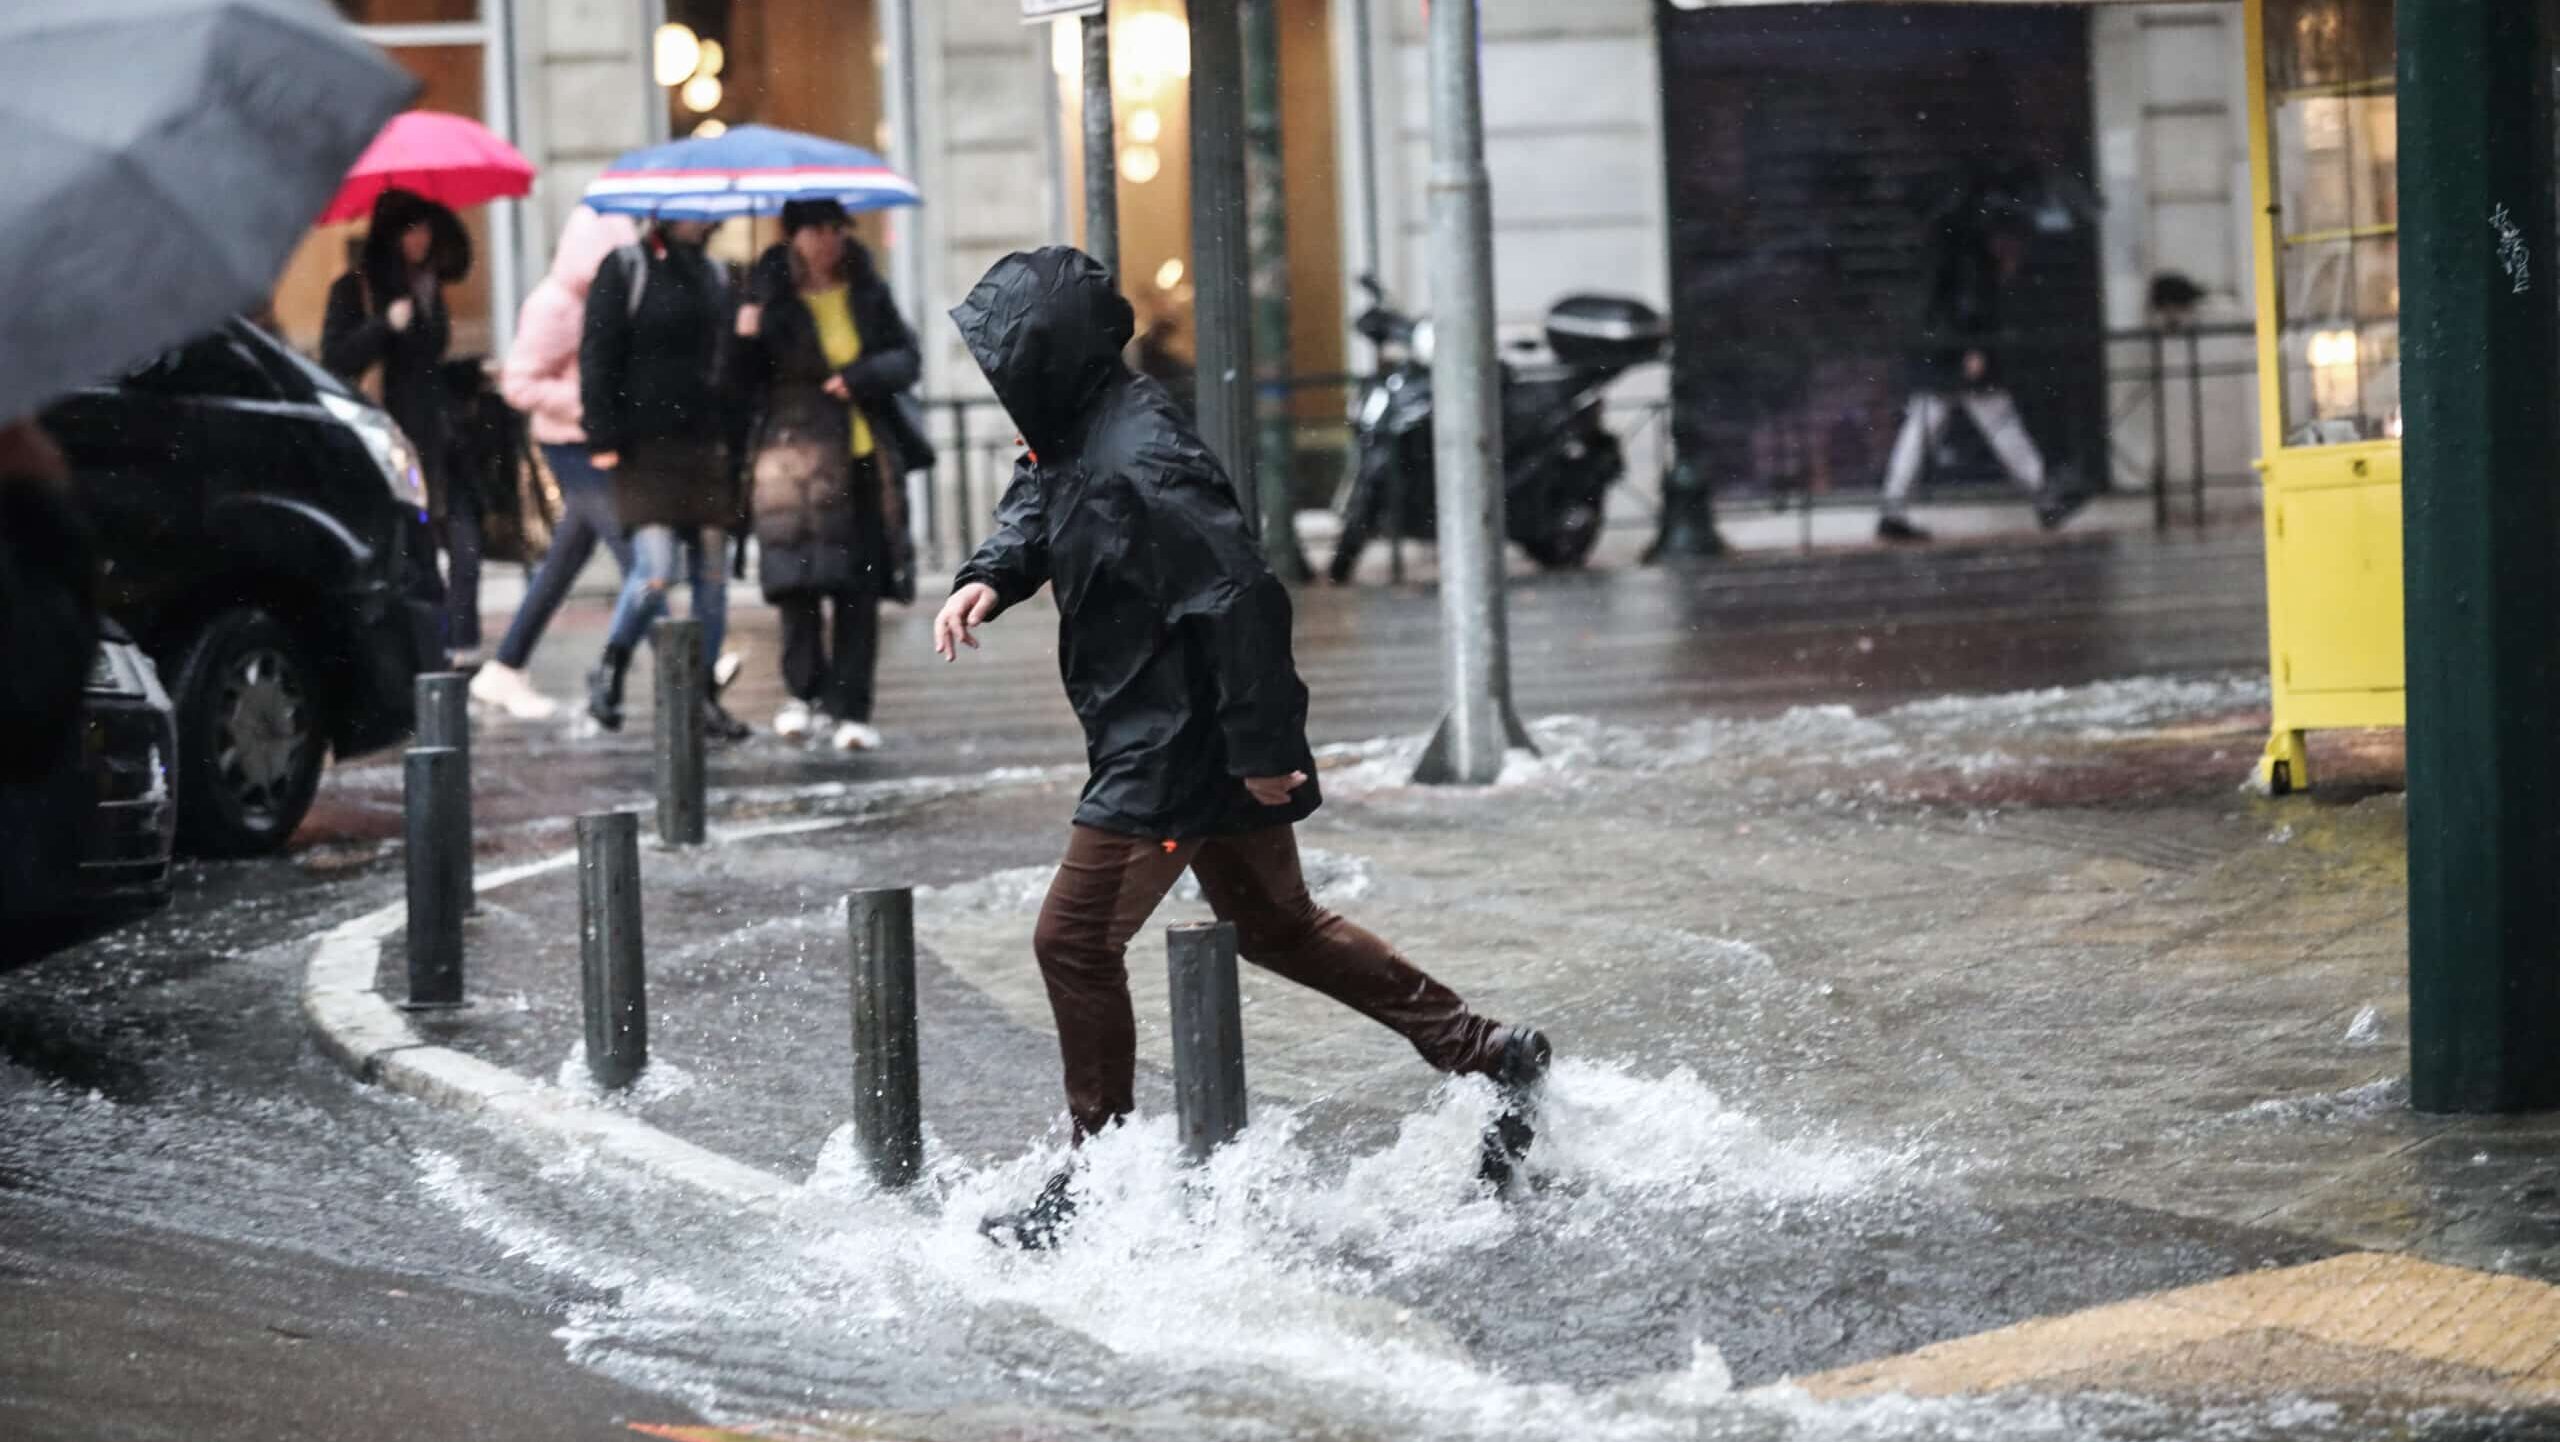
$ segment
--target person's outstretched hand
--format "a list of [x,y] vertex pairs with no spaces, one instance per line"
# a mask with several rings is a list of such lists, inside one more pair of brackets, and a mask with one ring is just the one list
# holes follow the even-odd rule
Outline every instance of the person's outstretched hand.
[[1246,778],[1243,784],[1258,803],[1268,807],[1287,806],[1295,791],[1310,779],[1304,772],[1293,772],[1285,776]]
[[997,593],[985,583],[971,583],[954,592],[942,608],[934,623],[934,644],[936,652],[947,662],[954,659],[959,645],[976,649],[980,646],[973,633],[976,627],[986,624],[998,605]]

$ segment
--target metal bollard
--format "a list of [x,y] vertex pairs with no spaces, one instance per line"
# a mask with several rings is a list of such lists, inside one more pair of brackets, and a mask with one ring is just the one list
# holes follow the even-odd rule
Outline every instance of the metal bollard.
[[857,1142],[875,1180],[883,1187],[900,1188],[912,1183],[921,1172],[922,1154],[912,893],[906,888],[856,891],[847,896],[853,978],[854,1123]]
[[468,824],[468,780],[462,753],[450,747],[416,747],[407,751],[404,764],[404,824],[406,857],[409,1006],[413,1008],[454,1008],[463,1004],[463,926],[471,891]]
[[1246,1096],[1235,929],[1230,923],[1173,925],[1167,934],[1178,1135],[1187,1155],[1197,1162],[1240,1134],[1246,1123]]
[[651,635],[656,668],[655,733],[657,820],[660,843],[675,846],[700,845],[706,838],[706,779],[702,706],[704,676],[701,622],[668,618],[655,623]]
[[[449,748],[459,753],[464,780],[462,790],[462,835],[467,839],[477,835],[472,813],[470,731],[468,713],[468,677],[456,672],[432,672],[418,675],[414,681],[415,745],[424,748]],[[467,884],[475,867],[471,847],[466,841],[462,860]],[[479,909],[476,887],[467,887],[467,910],[476,914]]]
[[597,1085],[609,1089],[628,1087],[647,1063],[647,1030],[637,816],[626,811],[581,815],[576,825],[579,855],[581,964],[587,1067]]

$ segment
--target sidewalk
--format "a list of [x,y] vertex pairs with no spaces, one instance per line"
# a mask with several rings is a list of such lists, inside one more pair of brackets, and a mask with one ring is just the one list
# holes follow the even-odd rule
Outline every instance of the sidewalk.
[[[1414,1309],[1510,1377],[1590,1388],[1677,1370],[1704,1344],[1744,1387],[1810,1377],[1818,1395],[1985,1391],[2038,1380],[2068,1392],[2275,1392],[2523,1407],[2548,1398],[2513,1355],[2436,1397],[2436,1374],[2364,1363],[2304,1374],[2269,1351],[2153,1369],[2020,1363],[1999,1344],[1897,1373],[1895,1356],[2034,1326],[2268,1268],[2373,1253],[2364,1308],[2437,1307],[2464,1288],[2533,1287],[2560,1278],[2560,1125],[2419,1117],[2405,1108],[2404,837],[2396,737],[2353,738],[2324,758],[2321,793],[2274,804],[2232,790],[2266,724],[2261,683],[2209,677],[1907,704],[1864,716],[1836,706],[1643,730],[1552,718],[1501,788],[1471,795],[1406,787],[1413,742],[1338,748],[1325,761],[1330,806],[1301,832],[1319,895],[1399,944],[1488,1012],[1547,1026],[1563,1056],[1525,1220],[1481,1212],[1466,1191],[1481,1092],[1439,1085],[1390,1034],[1247,969],[1245,1031],[1266,1200],[1349,1255],[1355,1284]],[[841,1187],[850,1051],[842,893],[851,886],[917,885],[924,1102],[945,1218],[1036,1180],[1058,1108],[1054,1040],[1027,938],[1075,789],[1055,774],[879,805],[833,829],[681,855],[645,850],[653,1072],[617,1109],[787,1179]],[[563,871],[490,894],[472,929],[474,1011],[428,1028],[436,1039],[523,1074],[579,1088],[575,874]],[[1194,896],[1171,903],[1132,949],[1146,1112],[1169,1107],[1160,928],[1205,914]],[[2242,1311],[2174,1335],[2180,1345],[2264,1340]],[[1488,1293],[1474,1249],[1499,1236],[1508,1281]],[[2164,1314],[2138,1307],[2084,1325],[2133,1335]],[[1544,1299],[1529,1318],[1502,1303],[1519,1286]],[[1554,1316],[1573,1316],[1572,1346],[1556,1350]]]

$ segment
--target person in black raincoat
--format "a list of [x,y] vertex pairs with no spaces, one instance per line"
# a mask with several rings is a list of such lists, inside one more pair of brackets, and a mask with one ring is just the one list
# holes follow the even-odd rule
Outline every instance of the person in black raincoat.
[[[1103,267],[1077,249],[1053,247],[1000,260],[951,316],[1029,447],[1000,506],[998,527],[961,572],[935,627],[936,650],[948,661],[985,624],[1050,585],[1059,611],[1058,655],[1067,693],[1086,734],[1091,769],[1065,857],[1036,927],[1033,944],[1057,1021],[1070,1111],[1080,1140],[1132,1111],[1135,1033],[1125,967],[1125,947],[1183,871],[1193,870],[1217,915],[1235,925],[1244,959],[1330,996],[1401,1033],[1439,1070],[1492,1076],[1513,1108],[1488,1141],[1484,1171],[1499,1185],[1527,1138],[1525,1110],[1548,1061],[1548,1041],[1533,1028],[1496,1025],[1378,939],[1316,903],[1302,877],[1293,826],[1321,804],[1306,727],[1309,696],[1291,660],[1291,600],[1265,562],[1223,470],[1159,384],[1123,364],[1134,314]],[[1026,1211],[988,1220],[990,1236],[1047,1246],[1074,1210],[1073,1170],[1059,1174]]]
[[438,536],[448,555],[446,646],[457,652],[474,652],[481,644],[478,604],[482,549],[480,499],[472,485],[457,482],[451,455],[456,433],[447,386],[440,372],[453,332],[443,289],[468,275],[473,260],[468,232],[450,209],[396,187],[377,196],[366,235],[349,268],[328,292],[321,341],[322,364],[350,384],[361,387],[378,367],[380,402],[412,444],[427,485]]

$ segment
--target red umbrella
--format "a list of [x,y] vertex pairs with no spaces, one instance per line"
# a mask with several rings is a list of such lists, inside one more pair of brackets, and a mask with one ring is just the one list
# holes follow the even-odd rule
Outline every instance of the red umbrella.
[[414,110],[397,115],[364,151],[321,219],[323,223],[355,219],[368,214],[377,196],[386,189],[404,189],[454,209],[530,194],[534,167],[507,142],[473,120],[445,112]]

